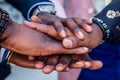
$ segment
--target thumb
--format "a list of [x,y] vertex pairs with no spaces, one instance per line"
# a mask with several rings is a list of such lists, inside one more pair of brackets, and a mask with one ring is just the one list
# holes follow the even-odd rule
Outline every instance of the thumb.
[[87,39],[81,40],[76,37],[72,36],[74,37],[70,37],[64,38],[62,43],[65,48],[70,48],[83,47],[87,47],[91,49],[91,48],[95,48],[96,46],[96,44],[93,44],[89,38]]
[[63,41],[63,46],[66,48],[72,48],[79,47],[81,45],[80,42],[82,43],[83,42],[78,39],[79,38],[73,37],[67,37],[69,38],[64,38]]
[[101,61],[97,60],[92,60],[91,62],[91,66],[88,68],[91,70],[95,70],[100,68],[104,65],[103,64]]

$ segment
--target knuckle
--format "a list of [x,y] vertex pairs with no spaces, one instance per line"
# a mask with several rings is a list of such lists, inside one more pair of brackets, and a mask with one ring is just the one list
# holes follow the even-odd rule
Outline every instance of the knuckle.
[[76,25],[75,26],[74,24],[73,29],[75,32],[79,32],[80,28]]
[[77,17],[73,17],[74,20],[79,20],[79,18]]
[[66,23],[71,23],[73,20],[71,18],[67,18],[69,19],[66,19]]
[[59,18],[58,20],[57,18],[54,22],[55,24],[59,24],[60,22]]
[[59,21],[55,21],[54,23],[54,27],[58,30],[60,30],[64,29],[64,28],[61,22]]

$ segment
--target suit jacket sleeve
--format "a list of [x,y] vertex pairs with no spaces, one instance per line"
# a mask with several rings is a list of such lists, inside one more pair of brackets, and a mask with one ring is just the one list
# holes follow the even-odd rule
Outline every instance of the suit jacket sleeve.
[[120,40],[120,0],[113,0],[110,4],[103,9],[100,13],[95,16],[96,17],[102,20],[104,21],[102,22],[104,22],[109,26],[110,30],[110,36],[108,41],[115,41],[113,40],[117,41],[115,40]]
[[27,19],[28,12],[31,7],[36,4],[42,2],[51,2],[48,0],[4,0],[7,2],[11,4],[15,7],[22,12],[23,16]]

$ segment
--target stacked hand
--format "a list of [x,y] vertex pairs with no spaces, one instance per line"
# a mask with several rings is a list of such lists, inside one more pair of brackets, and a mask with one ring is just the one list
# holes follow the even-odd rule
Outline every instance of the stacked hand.
[[[11,62],[20,66],[25,67],[42,69],[44,73],[49,73],[53,71],[55,69],[58,71],[67,71],[71,68],[80,68],[97,69],[101,67],[102,67],[102,63],[99,61],[95,60],[91,60],[87,54],[82,54],[84,53],[88,53],[93,48],[94,48],[100,44],[102,37],[102,33],[99,27],[95,27],[98,25],[92,24],[92,22],[91,21],[83,20],[78,18],[64,19],[51,15],[47,13],[42,13],[38,15],[39,17],[34,16],[31,18],[32,22],[25,22],[24,24],[30,28],[31,28],[40,32],[41,35],[45,35],[46,37],[46,33],[48,35],[47,38],[42,37],[44,38],[43,39],[47,40],[47,43],[45,47],[43,43],[43,46],[37,47],[44,50],[38,55],[39,54],[34,54],[34,52],[35,51],[31,52],[32,55],[28,57],[28,56],[23,55],[15,53],[11,56],[10,62]],[[52,56],[38,57],[34,57],[32,56],[48,55],[48,54],[50,55]],[[60,45],[60,42],[63,42],[63,48],[61,44],[59,48],[57,44],[54,43],[59,43]],[[57,53],[62,54],[64,55],[51,55],[51,54],[55,54]],[[73,54],[75,53],[79,53],[81,55]],[[70,55],[65,55],[67,53],[72,54]],[[96,37],[96,35],[99,35],[99,37]],[[34,49],[34,45],[31,49],[33,48],[33,51]],[[89,26],[90,24],[92,27],[92,28]],[[48,25],[43,25],[43,24],[47,24]],[[67,49],[67,48],[71,48],[72,49]],[[55,42],[52,44],[50,43]],[[31,40],[34,41],[34,40],[35,39]],[[36,42],[38,40],[37,38]],[[51,38],[48,37],[53,37]],[[56,40],[54,40],[55,38]],[[55,46],[56,44],[56,48]],[[86,48],[87,46],[88,48]],[[87,49],[89,48],[89,50]],[[27,55],[29,55],[28,53]],[[19,55],[19,59],[18,57]],[[67,27],[64,27],[65,26]],[[42,38],[41,39],[42,41]],[[54,46],[51,46],[52,45]],[[47,51],[48,50],[50,51]]]
[[[24,26],[24,25],[19,24],[12,21],[10,21],[7,28],[4,33],[0,38],[0,46],[4,47],[12,51],[26,55],[37,56],[42,56],[56,54],[66,53],[67,54],[74,54],[72,53],[81,54],[85,53],[89,50],[88,49],[84,47],[72,49],[67,49],[63,47],[61,42],[50,37],[41,32],[36,31]],[[46,26],[43,24],[41,24],[42,27]]]
[[[42,14],[42,13],[38,15],[40,17],[36,17],[34,16],[30,19],[34,22],[28,23],[30,22],[25,22],[25,25],[30,27],[31,28],[44,33],[50,36],[59,40],[63,40],[63,46],[66,48],[75,48],[80,46],[80,47],[82,46],[87,47],[91,49],[94,48],[100,44],[102,40],[103,34],[102,36],[102,32],[98,26],[98,25],[95,24],[90,21],[78,18],[74,17],[76,18],[71,18],[65,19],[57,17],[53,15],[51,15],[47,13]],[[53,26],[49,26],[45,25],[44,27],[39,27],[42,25],[37,23],[41,23],[40,22],[44,24],[52,25]]]
[[60,71],[60,72],[63,71],[69,71],[70,69],[74,69],[87,68],[93,70],[98,69],[102,67],[102,63],[99,61],[95,60],[91,60],[87,54],[77,55],[64,55],[66,54],[60,55],[56,55],[46,56],[42,57],[44,56],[35,57],[23,55],[17,53],[13,53],[11,56],[11,59],[10,57],[9,62],[13,63],[19,66],[28,68],[41,69],[42,69],[43,72],[47,74],[52,72],[53,70]]

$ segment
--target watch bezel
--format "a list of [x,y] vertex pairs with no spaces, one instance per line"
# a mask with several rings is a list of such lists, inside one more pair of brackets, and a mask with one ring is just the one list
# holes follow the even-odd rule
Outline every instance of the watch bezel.
[[[54,14],[55,16],[56,10],[55,11],[54,6],[50,4],[42,4],[40,5],[39,5],[36,7],[35,8],[33,11],[34,12],[30,15],[35,15],[36,17],[39,13],[43,12],[46,12],[52,14]],[[43,10],[43,8],[44,8],[44,9]]]

